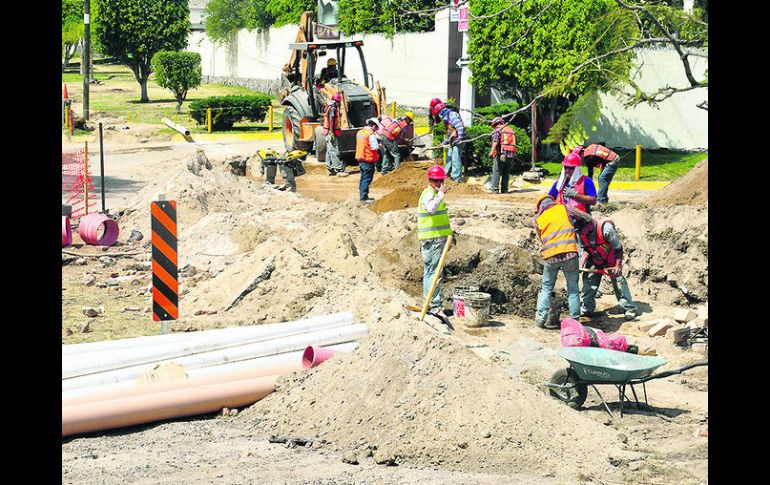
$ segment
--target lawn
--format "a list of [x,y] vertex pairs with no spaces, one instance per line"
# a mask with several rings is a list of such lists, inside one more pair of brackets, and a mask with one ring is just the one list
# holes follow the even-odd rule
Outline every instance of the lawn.
[[[648,150],[642,149],[641,158],[640,180],[647,181],[668,181],[673,180],[685,174],[701,161],[707,157],[709,153],[699,152],[680,152],[668,150]],[[621,157],[621,164],[612,181],[635,181],[635,149],[620,149],[616,151]],[[538,162],[538,164],[548,170],[550,178],[558,175],[562,168],[559,162]],[[587,176],[587,168],[582,169]],[[598,171],[593,175],[598,178]]]

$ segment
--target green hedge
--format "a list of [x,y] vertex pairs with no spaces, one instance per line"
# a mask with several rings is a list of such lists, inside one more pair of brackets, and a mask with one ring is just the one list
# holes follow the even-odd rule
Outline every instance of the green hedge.
[[274,97],[264,93],[256,93],[252,95],[242,95],[216,96],[193,101],[190,103],[191,117],[200,125],[206,125],[206,108],[212,108],[212,128],[219,130],[232,128],[235,123],[244,120],[259,122],[264,120],[271,102]]

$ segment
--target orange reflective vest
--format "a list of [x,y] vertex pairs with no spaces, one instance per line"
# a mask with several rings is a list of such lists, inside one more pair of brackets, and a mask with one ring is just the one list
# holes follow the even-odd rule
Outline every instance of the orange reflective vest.
[[500,146],[502,152],[516,152],[516,141],[514,129],[507,125],[501,130]]
[[323,133],[324,135],[328,134],[330,129],[333,129],[333,134],[340,137],[341,133],[339,115],[339,110],[337,104],[328,104],[325,108],[323,122]]
[[572,252],[577,252],[578,250],[574,227],[570,222],[567,211],[565,206],[561,204],[555,204],[540,215],[536,219],[539,235],[542,243],[541,252],[543,259],[547,259],[557,255]]
[[409,123],[408,118],[404,117],[400,117],[392,121],[391,119],[389,123],[383,123],[383,127],[377,132],[386,137],[390,140],[394,141],[400,135],[402,131]]
[[[617,161],[619,157],[615,152],[601,145],[597,144],[591,144],[583,150],[582,155],[584,158],[594,156],[602,159],[607,161],[608,163]],[[601,167],[604,165],[601,163],[596,163],[597,166]]]
[[587,251],[594,265],[598,269],[603,269],[616,266],[617,257],[616,252],[613,246],[607,242],[603,234],[603,227],[608,222],[614,225],[613,220],[607,219],[595,225],[596,232],[593,246],[589,237],[582,233],[579,234],[584,250]]
[[356,137],[356,148],[355,157],[358,162],[376,162],[379,158],[379,150],[373,150],[370,145],[369,138],[374,132],[371,128],[365,127],[357,132]]

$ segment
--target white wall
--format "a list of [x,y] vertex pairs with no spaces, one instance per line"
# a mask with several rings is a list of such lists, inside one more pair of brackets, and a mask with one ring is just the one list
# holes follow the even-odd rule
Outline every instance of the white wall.
[[[386,90],[388,102],[395,100],[399,104],[415,106],[426,106],[431,98],[445,96],[447,85],[448,13],[443,11],[436,14],[436,28],[434,32],[414,34],[397,34],[391,40],[382,35],[365,35],[342,38],[347,39],[362,39],[364,43],[363,49],[368,69]],[[188,50],[201,53],[203,75],[220,78],[225,77],[265,80],[279,80],[283,66],[288,62],[291,53],[287,46],[294,41],[298,31],[298,25],[287,25],[279,28],[272,28],[265,32],[240,30],[233,42],[222,44],[213,43],[203,32],[190,32]],[[348,56],[356,52],[349,51]],[[362,83],[364,79],[356,79]]]

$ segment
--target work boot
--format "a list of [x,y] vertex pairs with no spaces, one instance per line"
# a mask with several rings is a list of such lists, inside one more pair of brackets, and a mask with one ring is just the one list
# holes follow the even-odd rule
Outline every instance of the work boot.
[[337,175],[337,172],[334,170],[328,170],[328,176],[332,177]]
[[349,172],[348,174],[347,172],[343,170],[338,172],[337,171],[337,176],[341,177],[345,177],[349,176]]
[[629,310],[625,312],[624,316],[624,320],[626,321],[630,321],[634,320],[637,316],[637,313],[633,310]]

